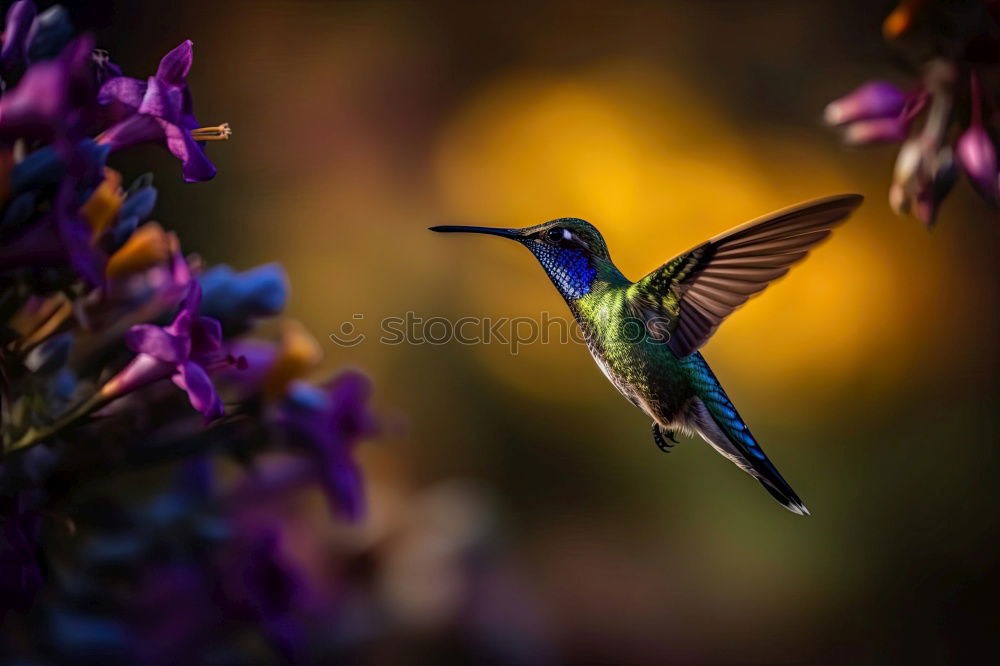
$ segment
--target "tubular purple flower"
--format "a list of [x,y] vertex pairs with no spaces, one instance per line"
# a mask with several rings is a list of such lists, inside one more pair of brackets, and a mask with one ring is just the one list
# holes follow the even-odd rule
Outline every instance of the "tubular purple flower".
[[984,198],[991,203],[996,204],[1000,203],[1000,191],[998,191],[998,165],[996,147],[984,127],[980,125],[970,127],[962,134],[957,143],[957,156],[963,170],[976,190]]
[[174,156],[181,160],[184,179],[189,182],[201,182],[209,180],[215,176],[216,170],[213,164],[209,161],[202,148],[193,140],[189,131],[172,124],[161,118],[145,115],[134,115],[118,123],[101,134],[97,142],[109,145],[113,152],[138,144],[153,142],[164,144]]
[[155,76],[144,82],[126,77],[110,78],[102,85],[98,99],[117,122],[98,136],[98,142],[109,145],[115,151],[141,143],[154,142],[162,144],[181,161],[184,178],[189,182],[205,181],[214,177],[216,170],[205,154],[202,143],[206,140],[229,139],[230,133],[227,124],[216,128],[199,129],[194,117],[191,96],[185,81],[192,63],[192,43],[189,39],[165,55],[161,61]]
[[231,549],[224,554],[222,565],[222,587],[227,609],[235,615],[257,622],[288,663],[300,663],[305,640],[304,630],[296,619],[296,614],[306,606],[310,592],[304,574],[282,550],[280,530],[274,525],[253,525],[241,527],[237,524],[237,531],[244,531],[235,540]]
[[197,315],[201,298],[201,289],[197,282],[192,282],[178,313],[170,325],[163,327],[147,324],[132,326],[126,335],[126,345],[138,355],[120,372],[105,384],[98,395],[105,401],[110,401],[157,381],[170,377],[177,386],[186,392],[193,407],[204,415],[207,423],[224,415],[224,408],[208,373],[216,369],[241,362],[223,352],[221,328],[217,320]]
[[258,393],[262,390],[268,375],[278,358],[279,351],[276,343],[250,339],[242,339],[231,343],[228,347],[229,353],[238,358],[244,358],[246,367],[239,371],[228,369],[220,372],[218,378],[226,388],[226,390],[236,394],[241,399],[245,399]]
[[122,77],[122,71],[119,66],[111,62],[109,53],[101,49],[95,49],[92,53],[92,61],[95,81],[98,87],[102,86],[105,82],[113,78]]
[[102,152],[89,150],[84,142],[63,148],[67,153],[65,174],[59,184],[51,210],[41,219],[0,247],[0,271],[15,268],[68,265],[90,286],[103,285],[107,256],[94,242],[94,232],[75,204],[80,191],[98,182],[105,156]]
[[930,103],[924,124],[919,133],[906,140],[901,147],[895,164],[893,181],[889,195],[890,205],[897,214],[909,213],[915,216],[929,228],[934,224],[940,204],[954,185],[956,174],[956,168],[953,149],[946,141],[953,112],[954,100],[955,67],[946,61],[934,61],[927,69],[926,81]]
[[824,119],[827,124],[835,126],[862,120],[899,116],[906,105],[908,96],[891,83],[884,81],[872,81],[864,84],[847,95],[828,104],[824,112]]
[[332,506],[354,521],[365,513],[361,471],[353,459],[353,450],[359,439],[374,433],[375,423],[367,407],[371,386],[370,381],[362,372],[346,371],[334,378],[325,388],[321,389],[301,381],[294,382],[289,388],[288,395],[278,413],[277,423],[289,436],[293,445],[306,451],[317,463],[316,472]]
[[982,103],[979,77],[973,73],[970,80],[971,102],[971,119],[969,128],[960,136],[956,146],[958,160],[973,186],[986,200],[995,205],[1000,203],[1000,187],[996,147],[989,134],[983,125],[982,114]]
[[94,109],[92,79],[89,66],[94,41],[88,36],[82,36],[69,43],[56,59],[33,64],[27,71],[16,87],[0,98],[0,138],[10,142],[18,138],[29,138],[52,141],[58,148],[83,137],[83,130],[91,118]]
[[41,135],[45,138],[62,114],[65,106],[67,82],[68,78],[64,67],[58,62],[44,62],[31,67],[18,85],[0,100],[0,131],[6,136],[32,136]]
[[27,39],[37,12],[35,5],[31,0],[20,0],[11,4],[7,12],[0,50],[0,67],[6,69],[24,61],[27,48]]
[[909,121],[902,117],[890,117],[856,121],[848,125],[844,133],[844,141],[851,145],[864,145],[876,143],[896,143],[905,140],[909,131]]

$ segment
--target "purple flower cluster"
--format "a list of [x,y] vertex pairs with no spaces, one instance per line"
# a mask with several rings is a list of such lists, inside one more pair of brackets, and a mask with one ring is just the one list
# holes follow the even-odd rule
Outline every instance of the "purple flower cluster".
[[[991,2],[964,12],[947,10],[946,3],[902,2],[884,24],[885,36],[921,62],[922,80],[907,91],[885,81],[871,81],[826,106],[824,117],[827,124],[841,129],[848,144],[901,143],[888,200],[896,214],[911,214],[927,226],[934,226],[941,203],[954,186],[959,171],[963,172],[975,191],[993,207],[1000,206],[1000,170],[997,157],[1000,121],[994,64],[1000,59],[1000,2]],[[931,48],[915,49],[910,36],[917,12],[924,12],[920,22],[941,32]]]
[[[141,143],[160,143],[180,160],[186,181],[205,181],[217,172],[205,153],[205,141],[230,138],[229,126],[198,128],[186,79],[192,64],[192,42],[186,41],[163,57],[155,74],[144,81],[125,76],[88,35],[75,36],[64,10],[57,6],[40,14],[30,0],[9,6],[0,49],[0,455],[0,662],[44,655],[106,663],[195,663],[184,651],[204,644],[240,646],[240,630],[266,637],[276,652],[293,660],[301,631],[300,578],[282,555],[280,538],[271,523],[251,520],[260,501],[243,491],[272,477],[284,479],[262,491],[267,497],[312,489],[323,492],[337,514],[358,520],[364,507],[361,471],[353,458],[356,444],[374,432],[367,377],[352,370],[314,384],[308,379],[319,367],[319,346],[298,323],[285,321],[279,339],[245,339],[259,320],[281,314],[288,297],[288,281],[280,265],[270,264],[239,273],[225,266],[207,269],[183,253],[177,236],[152,220],[157,194],[148,175],[124,187],[120,174],[106,164],[117,152]],[[118,481],[136,471],[177,478],[173,485],[138,490]],[[232,459],[245,471],[228,475],[232,488],[215,481],[214,468]],[[4,632],[10,623],[31,628],[14,642]],[[99,509],[90,507],[94,487],[102,488]],[[299,463],[295,475],[287,474],[289,460]],[[220,612],[208,613],[206,599]]]

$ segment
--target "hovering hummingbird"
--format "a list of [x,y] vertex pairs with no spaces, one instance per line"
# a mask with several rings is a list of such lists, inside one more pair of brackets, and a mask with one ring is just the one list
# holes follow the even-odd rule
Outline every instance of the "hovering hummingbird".
[[864,200],[860,195],[848,194],[810,201],[745,223],[688,250],[634,283],[625,277],[613,263],[604,240],[594,225],[578,218],[563,218],[519,230],[464,226],[434,226],[431,231],[491,234],[515,240],[531,250],[569,306],[583,333],[591,354],[610,382],[631,402],[651,418],[654,443],[665,453],[674,445],[674,433],[698,434],[720,453],[756,479],[780,503],[795,514],[808,515],[807,508],[764,453],[699,351],[727,315],[799,262]]

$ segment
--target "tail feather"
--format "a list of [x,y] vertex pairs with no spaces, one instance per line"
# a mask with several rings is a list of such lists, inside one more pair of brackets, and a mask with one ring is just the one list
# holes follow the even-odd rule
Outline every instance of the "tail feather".
[[784,490],[780,490],[761,478],[757,477],[763,488],[776,500],[784,506],[790,511],[799,515],[811,515],[808,509],[796,494],[780,476],[776,474],[777,478],[783,482],[784,486]]
[[698,397],[693,400],[689,412],[690,426],[720,453],[759,481],[768,493],[788,510],[799,515],[809,515],[809,511],[799,497],[766,456],[705,362],[697,353],[692,361],[697,364],[696,383]]

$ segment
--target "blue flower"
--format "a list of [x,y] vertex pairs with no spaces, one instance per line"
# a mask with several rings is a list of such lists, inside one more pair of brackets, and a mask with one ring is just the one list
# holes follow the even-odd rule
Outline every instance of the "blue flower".
[[[51,146],[47,146],[30,153],[12,168],[10,186],[12,194],[17,194],[32,190],[38,190],[56,185],[60,182],[67,171],[67,160],[65,155]],[[86,173],[92,176],[91,181],[82,184],[88,188],[94,187],[99,179],[93,177],[100,173],[110,151],[108,147],[99,145],[88,137],[77,144],[76,149],[87,163]]]
[[282,266],[277,263],[269,263],[240,273],[225,265],[218,265],[206,271],[198,278],[203,290],[202,313],[219,320],[227,334],[244,331],[257,319],[278,314],[284,309],[288,298],[288,278]]
[[55,57],[73,37],[73,29],[66,10],[57,4],[38,15],[36,5],[30,0],[19,0],[10,5],[7,11],[0,50],[0,69],[7,71],[28,63]]

